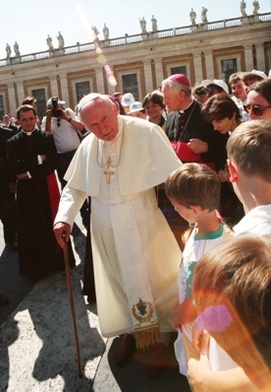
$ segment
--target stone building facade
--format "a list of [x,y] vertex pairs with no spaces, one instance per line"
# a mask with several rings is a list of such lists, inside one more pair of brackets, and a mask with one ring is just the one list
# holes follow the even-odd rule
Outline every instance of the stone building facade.
[[100,40],[96,38],[94,42],[37,53],[7,58],[0,61],[0,119],[5,112],[15,114],[16,109],[25,97],[31,95],[36,96],[39,116],[44,115],[47,99],[55,95],[67,102],[65,107],[70,107],[74,109],[79,100],[86,94],[90,92],[98,92],[110,94],[116,91],[132,92],[137,100],[142,100],[146,94],[159,87],[162,80],[171,74],[180,72],[186,74],[193,85],[200,83],[204,79],[223,79],[227,81],[230,74],[234,72],[256,69],[268,72],[271,67],[271,13],[267,13],[220,21],[197,24],[171,29],[154,31],[112,39]]

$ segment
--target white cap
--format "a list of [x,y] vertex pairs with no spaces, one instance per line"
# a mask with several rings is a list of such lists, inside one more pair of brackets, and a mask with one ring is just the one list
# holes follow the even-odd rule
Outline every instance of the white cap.
[[241,77],[243,81],[248,78],[256,76],[259,78],[264,80],[268,78],[266,74],[262,71],[256,70],[255,69],[250,72],[245,72],[241,74]]
[[134,112],[141,111],[145,110],[144,109],[141,102],[140,101],[136,101],[134,102],[130,105],[130,109],[128,113],[129,114],[133,113]]
[[227,83],[224,81],[219,79],[216,79],[212,80],[204,80],[199,84],[207,88],[210,85],[215,85],[221,88],[228,94],[229,94],[229,89]]
[[122,106],[126,107],[131,105],[134,101],[135,103],[135,99],[132,93],[127,93],[125,94],[124,94],[121,100],[121,102]]
[[[52,98],[50,98],[47,102],[47,107],[50,106],[52,106]],[[62,105],[66,103],[67,102],[58,99],[58,104],[61,104]]]

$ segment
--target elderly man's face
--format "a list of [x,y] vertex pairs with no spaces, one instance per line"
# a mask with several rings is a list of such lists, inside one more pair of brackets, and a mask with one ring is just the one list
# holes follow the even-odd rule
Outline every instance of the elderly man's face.
[[168,113],[175,111],[181,110],[183,109],[184,101],[184,93],[181,91],[179,92],[173,89],[168,86],[164,86],[166,87],[162,87],[162,91],[164,98],[163,97],[164,104]]
[[118,114],[116,106],[109,99],[104,101],[98,100],[94,100],[85,105],[81,112],[81,117],[82,121],[87,128],[98,138],[105,141],[111,141],[117,136],[118,132]]

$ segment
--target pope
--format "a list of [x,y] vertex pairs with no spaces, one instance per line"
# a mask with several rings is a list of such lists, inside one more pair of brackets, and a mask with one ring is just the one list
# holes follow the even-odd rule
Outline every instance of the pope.
[[144,348],[160,344],[163,334],[174,331],[170,318],[171,311],[178,301],[177,286],[178,265],[181,259],[181,251],[173,234],[157,203],[155,187],[164,182],[170,173],[182,164],[172,148],[168,139],[163,130],[158,126],[145,120],[132,117],[119,115],[115,104],[105,95],[92,93],[82,98],[78,105],[78,116],[90,134],[80,145],[64,177],[68,182],[62,193],[59,209],[55,220],[54,231],[59,243],[63,248],[65,237],[68,241],[74,220],[86,197],[91,197],[91,233],[98,315],[102,336],[107,337],[125,335],[116,353],[116,362],[121,365],[129,360],[134,339],[138,348]]

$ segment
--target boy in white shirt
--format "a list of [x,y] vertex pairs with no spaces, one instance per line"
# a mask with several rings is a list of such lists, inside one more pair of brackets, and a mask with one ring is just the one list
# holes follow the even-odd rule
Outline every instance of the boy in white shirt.
[[[219,206],[220,194],[220,181],[218,175],[206,165],[195,163],[187,163],[171,173],[166,182],[166,194],[174,207],[181,217],[188,221],[193,228],[192,232],[185,246],[179,272],[178,284],[179,290],[179,304],[175,309],[172,315],[174,325],[179,330],[177,339],[175,343],[175,352],[180,368],[180,373],[186,375],[186,363],[191,357],[198,358],[200,354],[193,348],[192,341],[192,330],[197,313],[192,300],[192,281],[195,267],[198,261],[206,252],[214,247],[226,238],[226,234],[225,229],[217,210]],[[185,358],[183,351],[183,346],[185,351]]]

